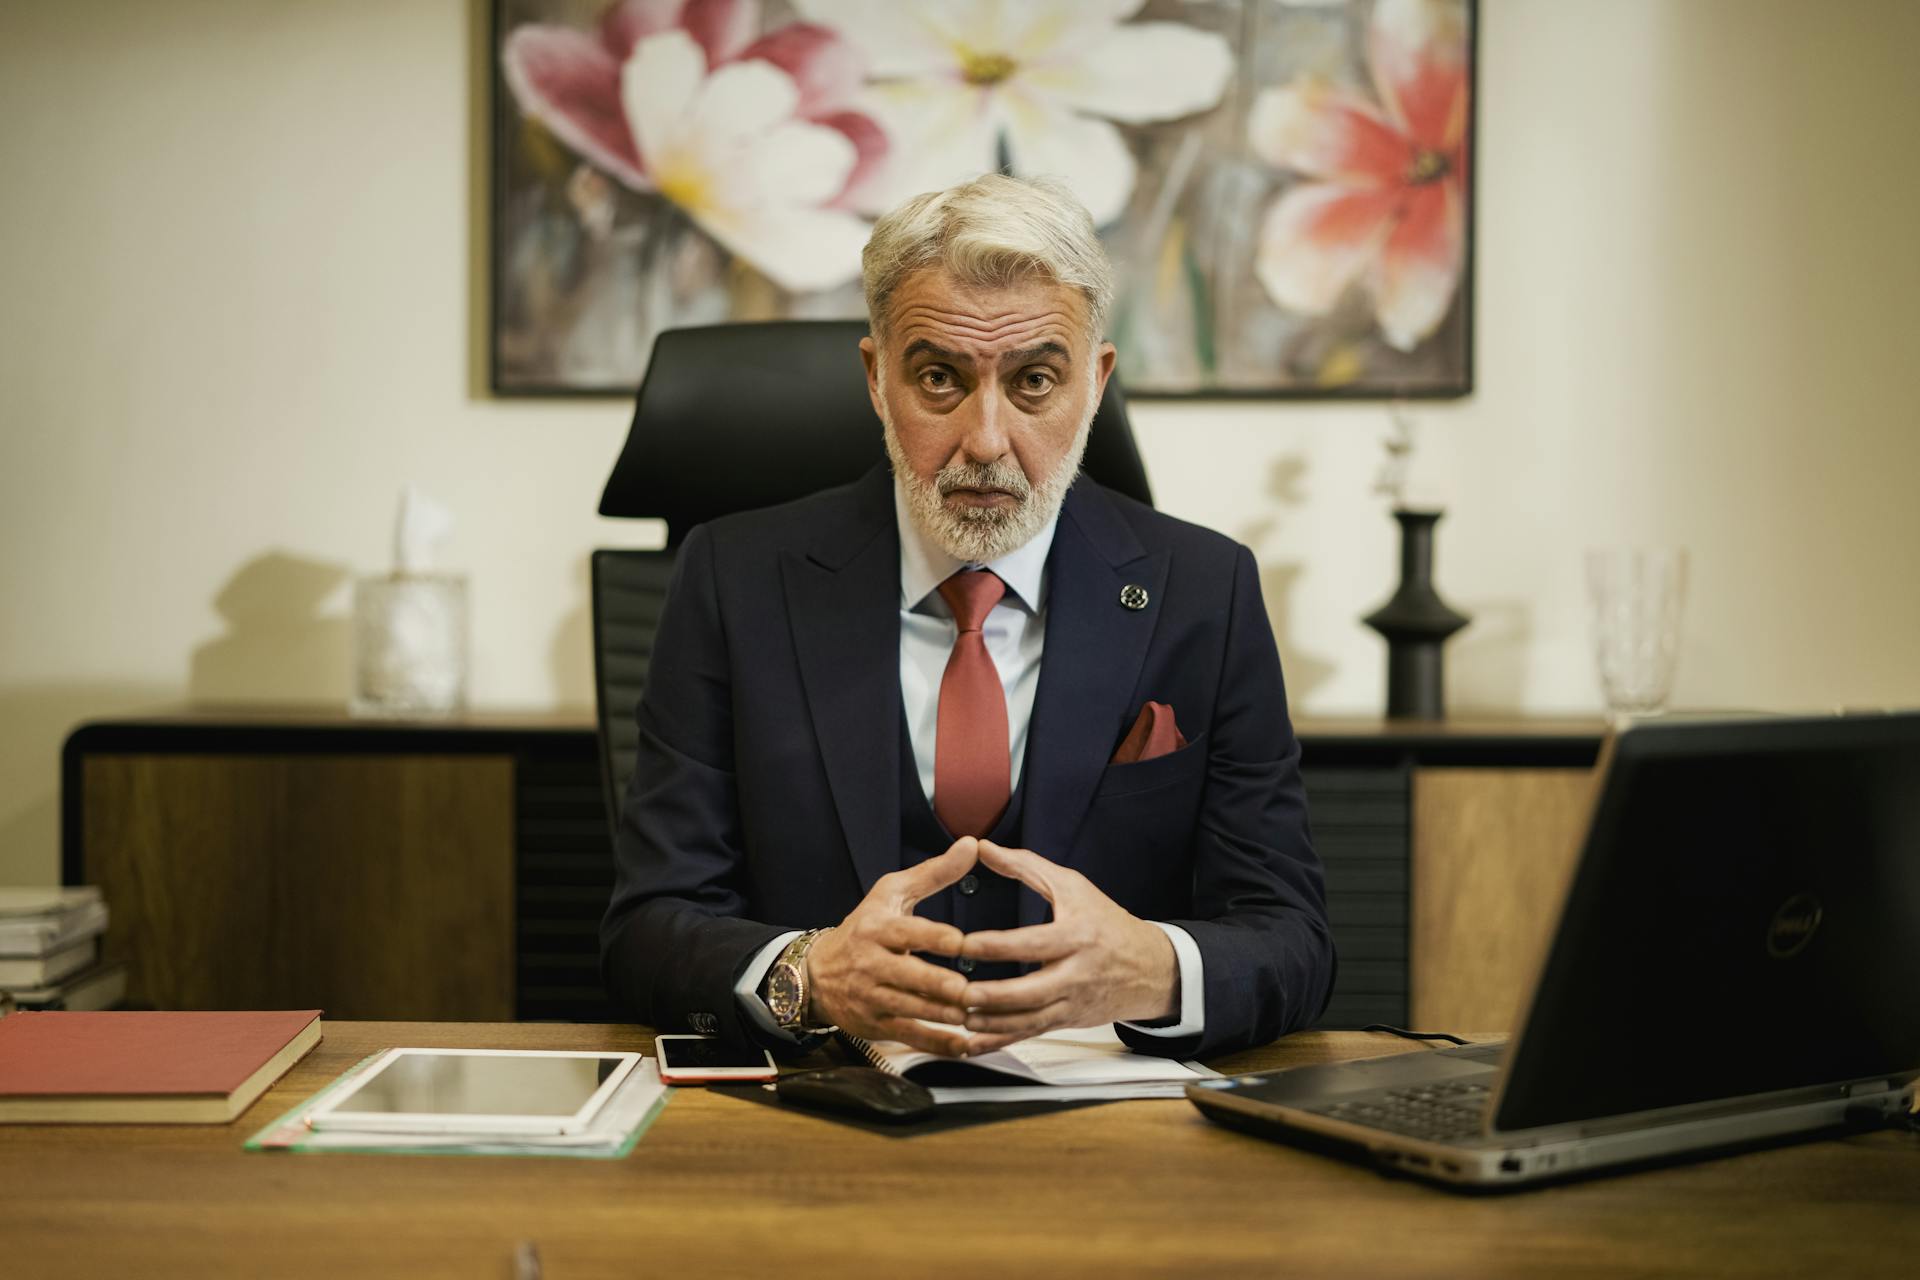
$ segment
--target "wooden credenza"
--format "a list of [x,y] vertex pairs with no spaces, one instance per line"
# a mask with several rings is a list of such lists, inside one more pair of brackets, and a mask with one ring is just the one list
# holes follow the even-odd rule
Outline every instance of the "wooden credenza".
[[[333,1018],[610,1021],[598,978],[597,927],[611,887],[610,844],[591,715],[473,716],[456,721],[376,722],[327,711],[207,711],[83,724],[67,740],[63,771],[63,879],[100,884],[113,912],[106,953],[129,964],[129,1003],[160,1008],[324,1007]],[[1377,1021],[1447,1030],[1509,1027],[1555,913],[1584,823],[1602,727],[1598,721],[1525,720],[1428,723],[1306,719],[1298,723],[1315,843],[1326,865],[1330,917],[1342,958],[1338,984],[1322,1025],[1347,1028]]]
[[1512,1027],[1553,922],[1585,828],[1604,725],[1600,721],[1542,718],[1429,722],[1301,718],[1296,724],[1315,846],[1325,864],[1329,917],[1341,958],[1333,999],[1320,1025],[1346,1029],[1376,1022],[1434,1030],[1479,1031]]

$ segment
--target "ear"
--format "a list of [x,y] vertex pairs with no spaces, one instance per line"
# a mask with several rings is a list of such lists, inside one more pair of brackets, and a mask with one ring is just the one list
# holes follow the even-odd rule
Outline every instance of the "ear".
[[1103,397],[1106,386],[1116,366],[1117,360],[1117,349],[1111,341],[1102,341],[1095,354],[1096,370],[1096,385],[1093,404],[1098,405]]
[[882,416],[882,410],[878,380],[880,376],[880,354],[874,339],[869,335],[860,340],[859,347],[865,370],[870,399],[877,418]]

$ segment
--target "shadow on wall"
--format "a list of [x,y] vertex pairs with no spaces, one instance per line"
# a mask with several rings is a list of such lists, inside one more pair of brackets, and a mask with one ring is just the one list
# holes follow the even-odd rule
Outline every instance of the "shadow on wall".
[[573,578],[578,604],[569,611],[556,630],[550,644],[549,661],[553,692],[557,705],[570,708],[595,705],[596,699],[592,646],[591,610],[591,558],[584,554],[577,562]]
[[1284,526],[1287,513],[1303,506],[1306,499],[1300,486],[1308,465],[1300,455],[1289,455],[1276,459],[1269,474],[1267,492],[1276,513],[1242,528],[1237,537],[1253,551],[1259,564],[1263,595],[1281,659],[1288,703],[1296,711],[1315,689],[1334,676],[1336,663],[1301,648],[1292,636],[1289,599],[1305,566],[1299,561],[1268,563],[1261,553],[1263,545]]
[[352,577],[350,567],[273,550],[249,561],[233,574],[212,603],[226,623],[226,633],[197,647],[192,655],[188,691],[194,702],[284,701],[345,703],[350,686],[350,617],[345,613],[322,613],[326,600]]
[[104,684],[100,685],[0,686],[0,885],[52,884],[59,879],[59,797],[61,748],[70,732],[82,722],[152,711],[179,700],[180,690],[161,686]]
[[1533,604],[1524,599],[1462,601],[1459,608],[1473,618],[1472,624],[1448,643],[1445,654],[1446,706],[1449,712],[1474,711],[1509,711],[1524,705],[1529,673],[1529,660],[1534,633]]

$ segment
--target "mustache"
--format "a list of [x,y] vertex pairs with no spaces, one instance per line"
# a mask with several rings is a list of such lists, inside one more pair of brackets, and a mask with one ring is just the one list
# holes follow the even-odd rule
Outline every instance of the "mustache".
[[1024,472],[1010,460],[985,463],[964,463],[943,467],[934,478],[935,487],[943,498],[958,490],[996,490],[1004,492],[1023,502],[1031,496],[1032,486]]

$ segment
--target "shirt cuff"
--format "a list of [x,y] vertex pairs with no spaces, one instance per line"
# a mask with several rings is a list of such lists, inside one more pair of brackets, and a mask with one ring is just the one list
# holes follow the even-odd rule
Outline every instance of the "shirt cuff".
[[1126,1021],[1120,1024],[1147,1035],[1170,1038],[1197,1035],[1204,1030],[1204,1004],[1203,961],[1198,945],[1187,931],[1177,926],[1157,921],[1153,921],[1168,937],[1174,948],[1178,965],[1179,1001],[1177,1022],[1172,1025],[1149,1025]]
[[781,935],[764,946],[749,962],[734,987],[736,1002],[745,1016],[761,1030],[777,1038],[795,1041],[790,1032],[780,1027],[759,992],[767,975],[786,946],[802,933],[798,929]]

